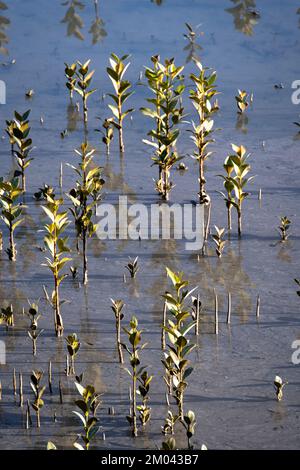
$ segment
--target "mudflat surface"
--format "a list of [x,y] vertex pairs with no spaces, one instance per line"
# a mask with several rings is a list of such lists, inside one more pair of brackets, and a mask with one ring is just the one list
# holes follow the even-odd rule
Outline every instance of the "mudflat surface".
[[[59,1],[10,0],[2,14],[10,23],[0,20],[0,26],[7,37],[7,56],[1,54],[0,77],[7,85],[7,104],[0,106],[1,145],[0,150],[1,176],[14,172],[8,139],[4,135],[5,119],[10,119],[15,108],[22,113],[30,107],[34,160],[28,170],[26,221],[17,234],[18,260],[13,266],[2,251],[0,258],[0,303],[12,302],[16,312],[16,327],[7,333],[1,326],[0,339],[6,342],[7,365],[0,365],[0,378],[3,390],[0,405],[0,449],[44,449],[49,438],[61,448],[70,448],[79,430],[77,419],[71,412],[76,394],[72,379],[64,376],[66,345],[54,337],[52,313],[41,298],[40,306],[43,316],[39,323],[44,332],[38,341],[38,355],[33,359],[26,329],[29,320],[21,314],[28,301],[43,297],[42,285],[52,287],[50,275],[41,264],[44,259],[42,226],[46,221],[39,204],[34,201],[33,194],[44,183],[58,186],[60,162],[75,162],[73,149],[81,143],[83,134],[81,120],[71,113],[64,77],[64,62],[91,59],[95,74],[94,84],[98,91],[89,100],[89,141],[97,150],[96,160],[105,168],[105,202],[116,202],[119,195],[128,195],[129,200],[149,204],[158,201],[153,185],[157,170],[151,166],[151,154],[142,142],[151,126],[149,119],[136,112],[126,125],[125,134],[126,154],[121,160],[115,140],[109,159],[95,129],[99,124],[97,116],[108,117],[106,94],[112,90],[105,70],[110,52],[132,54],[128,77],[134,84],[133,105],[138,111],[149,94],[146,87],[138,83],[140,72],[154,54],[176,58],[176,63],[185,64],[188,55],[184,21],[204,32],[197,41],[202,47],[198,54],[203,62],[217,71],[220,107],[216,123],[222,130],[215,135],[214,154],[206,165],[207,188],[213,200],[212,224],[226,226],[226,211],[218,190],[222,190],[219,174],[231,143],[244,144],[251,153],[252,174],[257,175],[250,189],[251,195],[244,205],[244,236],[239,242],[235,229],[222,259],[218,260],[211,242],[208,256],[198,260],[196,253],[186,252],[181,241],[89,241],[89,284],[85,290],[69,278],[62,284],[61,295],[71,301],[63,307],[65,334],[77,332],[82,344],[77,360],[77,373],[85,371],[85,381],[92,381],[99,392],[103,393],[99,419],[107,440],[96,439],[95,448],[154,448],[162,442],[161,428],[166,411],[160,344],[161,296],[168,285],[164,266],[184,271],[192,287],[197,285],[204,305],[197,349],[192,358],[195,370],[190,377],[185,406],[197,414],[196,449],[204,442],[210,449],[299,449],[299,367],[291,362],[292,342],[300,336],[299,301],[293,279],[299,276],[300,227],[299,218],[299,136],[293,122],[299,120],[299,108],[291,102],[291,83],[299,78],[300,28],[296,1],[164,0],[160,6],[149,0],[129,0],[99,1],[99,11],[107,36],[94,44],[90,28],[96,18],[93,1],[82,1],[80,38],[67,35],[68,23],[62,22],[68,7]],[[125,300],[125,323],[134,314],[138,316],[148,346],[142,357],[155,375],[151,392],[152,422],[136,439],[131,439],[127,421],[129,376],[116,361],[114,321],[110,306],[110,297]],[[49,358],[53,364],[54,395],[45,394],[41,429],[24,430],[25,411],[16,406],[12,389],[12,368],[23,372],[25,399],[30,398],[29,376],[32,368],[46,368]],[[187,156],[189,171],[172,176],[176,186],[171,195],[171,202],[195,202],[197,191],[196,164]],[[247,113],[248,123],[238,124],[234,97],[238,88],[254,93],[254,104]],[[129,257],[138,255],[141,269],[135,281],[123,282],[124,267]],[[278,243],[278,218],[284,214],[292,220],[292,235],[286,244]],[[277,374],[288,381],[282,402],[276,402],[272,382]],[[220,334],[214,335],[213,312],[214,306],[213,287],[218,292],[220,307]],[[178,146],[181,153],[187,155],[194,150],[184,125]],[[64,166],[63,190],[67,191],[74,182],[74,175]],[[232,293],[232,325],[226,326],[227,291]],[[259,323],[255,316],[257,294],[261,296],[261,313]],[[258,10],[260,17],[245,17],[246,6]],[[64,404],[59,404],[58,379],[63,382]],[[32,88],[36,92],[31,100],[25,99],[25,92]],[[186,78],[194,68],[190,61],[185,68]],[[185,104],[188,113],[194,113],[186,95]],[[67,137],[62,140],[59,133],[69,128]],[[115,407],[115,416],[107,415],[110,406]],[[68,230],[73,246],[75,242],[71,226]],[[178,442],[184,445],[184,436],[179,432]],[[284,89],[275,89],[274,85],[283,82]],[[257,201],[260,187],[263,201]],[[52,420],[56,411],[57,423]]]

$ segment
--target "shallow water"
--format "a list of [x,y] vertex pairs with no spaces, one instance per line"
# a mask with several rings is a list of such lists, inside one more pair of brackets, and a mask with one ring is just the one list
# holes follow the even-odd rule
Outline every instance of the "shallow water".
[[[0,260],[0,300],[13,302],[17,315],[15,329],[7,334],[1,326],[0,339],[7,343],[7,365],[0,365],[3,396],[0,406],[0,449],[44,448],[49,438],[61,448],[70,448],[79,429],[76,417],[71,414],[75,392],[72,380],[63,376],[65,344],[53,337],[51,312],[42,299],[39,305],[44,314],[39,325],[46,330],[38,340],[38,357],[32,358],[30,341],[25,330],[28,320],[20,314],[27,302],[43,296],[42,285],[52,286],[50,276],[42,265],[44,254],[37,248],[42,245],[43,234],[39,232],[45,220],[39,205],[31,196],[44,182],[58,186],[59,163],[75,160],[73,149],[81,143],[83,134],[80,119],[73,131],[74,123],[68,113],[69,100],[64,84],[64,63],[90,58],[96,71],[94,85],[99,91],[89,99],[89,140],[97,149],[97,159],[105,169],[105,202],[115,202],[119,194],[128,194],[131,200],[149,204],[158,200],[153,188],[156,169],[151,167],[150,152],[142,143],[152,123],[137,111],[127,123],[125,133],[126,155],[120,160],[115,139],[109,159],[95,129],[98,125],[97,116],[106,117],[108,99],[102,100],[102,95],[112,91],[105,70],[110,52],[132,54],[128,78],[136,84],[132,104],[137,109],[145,104],[147,88],[138,84],[139,72],[150,63],[151,55],[159,53],[162,58],[175,56],[177,64],[184,64],[187,57],[184,22],[190,23],[204,33],[198,40],[202,48],[199,54],[204,63],[217,71],[221,110],[216,120],[222,131],[216,133],[215,153],[207,164],[207,188],[213,199],[212,224],[226,226],[225,205],[217,192],[222,184],[215,175],[220,173],[231,142],[243,143],[251,153],[252,170],[256,177],[251,188],[251,196],[245,203],[244,236],[240,242],[234,233],[222,259],[218,261],[211,243],[208,257],[197,259],[197,255],[186,251],[180,241],[104,242],[94,239],[89,242],[89,285],[85,290],[69,279],[62,284],[62,297],[72,301],[63,308],[65,334],[77,332],[82,344],[77,360],[77,372],[86,371],[86,380],[93,381],[98,391],[103,393],[100,419],[107,441],[97,440],[95,448],[153,448],[163,440],[160,430],[166,410],[160,358],[160,327],[162,304],[160,297],[168,285],[163,266],[184,271],[192,286],[198,285],[204,305],[198,347],[193,359],[195,369],[188,388],[186,407],[195,410],[198,422],[195,440],[197,449],[204,441],[208,448],[246,449],[263,448],[299,448],[299,367],[291,362],[292,342],[300,336],[299,305],[294,278],[299,276],[299,141],[293,121],[298,120],[300,111],[291,101],[291,83],[299,78],[298,63],[300,44],[298,5],[296,1],[236,1],[260,12],[255,24],[242,24],[233,14],[234,1],[226,0],[166,0],[159,6],[149,0],[129,0],[99,1],[99,10],[107,36],[94,45],[90,27],[95,18],[94,1],[81,0],[85,7],[81,12],[83,40],[67,35],[67,24],[61,22],[68,7],[58,1],[10,0],[1,14],[11,22],[5,22],[8,56],[2,55],[0,61],[16,60],[15,65],[0,65],[0,78],[7,84],[7,105],[0,105],[1,129],[15,108],[22,112],[30,107],[35,159],[28,171],[27,216],[17,235],[18,260],[13,267],[2,252]],[[151,395],[153,422],[137,440],[131,439],[125,416],[128,412],[128,374],[118,366],[114,344],[114,323],[110,305],[110,297],[125,300],[126,322],[134,313],[138,316],[148,347],[143,359],[155,374]],[[12,370],[23,371],[26,399],[30,397],[29,375],[32,368],[42,367],[46,372],[50,357],[53,363],[55,394],[45,396],[41,430],[24,430],[24,411],[15,405],[12,390]],[[187,158],[188,173],[174,172],[175,189],[171,193],[172,202],[188,202],[196,199],[197,185],[193,160]],[[234,97],[238,88],[254,92],[254,105],[247,113],[248,123],[238,130]],[[286,244],[278,244],[277,224],[281,214],[292,219],[292,235]],[[136,281],[123,283],[124,266],[130,256],[138,256],[141,268]],[[0,147],[1,175],[13,171],[8,140],[4,137]],[[220,333],[217,338],[213,333],[213,287],[220,296]],[[282,403],[276,402],[272,384],[276,373],[288,381]],[[231,328],[226,325],[226,298],[228,289],[232,292],[233,310]],[[193,150],[187,133],[183,131],[179,146],[181,153],[188,154]],[[71,187],[75,178],[68,168],[64,168],[64,191]],[[59,375],[63,380],[64,405],[60,405],[57,386]],[[261,295],[261,317],[257,323],[255,315],[257,293]],[[36,91],[31,101],[24,97],[30,87]],[[108,416],[108,406],[115,406],[115,416]],[[64,140],[59,133],[67,127],[70,131]],[[186,65],[185,76],[194,69],[190,62]],[[261,205],[257,199],[260,187],[263,195]],[[284,89],[273,88],[282,81]],[[192,110],[186,98],[187,112]],[[57,422],[52,421],[56,411]]]

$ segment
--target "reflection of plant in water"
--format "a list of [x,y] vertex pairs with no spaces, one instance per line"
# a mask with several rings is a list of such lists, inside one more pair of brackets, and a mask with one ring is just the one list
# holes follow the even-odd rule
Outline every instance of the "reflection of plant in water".
[[[297,285],[299,289],[300,286],[300,280],[298,279],[294,279],[294,280]],[[297,294],[300,298],[300,290],[299,290],[295,292],[297,293]]]
[[250,36],[253,34],[253,27],[257,24],[260,17],[259,13],[255,10],[256,6],[255,0],[230,0],[235,6],[224,10],[233,15],[235,28],[240,31],[244,34]]
[[61,4],[68,7],[65,15],[61,22],[67,24],[67,36],[73,36],[81,40],[84,40],[84,37],[81,31],[84,25],[82,19],[79,14],[79,11],[81,11],[85,8],[85,4],[77,0],[67,0]]
[[[297,11],[297,15],[300,15],[300,8],[298,8]],[[299,17],[299,22],[298,26],[300,29],[300,19]]]
[[[186,63],[187,63],[194,59],[199,60],[201,60],[200,59],[197,52],[200,52],[203,48],[196,42],[197,38],[204,34],[203,32],[198,33],[194,30],[193,29],[191,25],[187,23],[185,23],[186,26],[188,31],[187,33],[183,35],[186,39],[187,39],[188,43],[183,50],[188,52],[188,55],[186,59]],[[194,29],[198,29],[200,25],[199,25]]]
[[[5,45],[8,44],[9,40],[8,36],[6,34],[6,28],[10,25],[10,21],[7,17],[0,15],[0,53],[5,54],[3,55],[8,55],[8,51]],[[5,2],[0,1],[0,11],[4,11],[8,9],[8,8]]]
[[163,1],[164,0],[151,0],[152,3],[154,3],[159,6],[162,5]]
[[107,35],[107,33],[105,29],[104,28],[105,24],[101,17],[99,15],[99,9],[98,0],[94,0],[95,12],[95,19],[93,22],[89,31],[90,34],[92,34],[92,40],[93,44],[95,44],[102,41]]

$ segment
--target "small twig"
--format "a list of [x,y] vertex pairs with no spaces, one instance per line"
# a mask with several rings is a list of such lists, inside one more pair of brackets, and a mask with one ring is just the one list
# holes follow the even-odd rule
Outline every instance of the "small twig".
[[63,393],[62,389],[61,380],[59,380],[59,389],[60,403],[63,404]]
[[23,377],[21,373],[19,373],[19,406],[22,407],[23,407]]
[[228,302],[227,319],[227,324],[229,325],[231,322],[231,294],[232,293],[228,292]]
[[199,329],[200,313],[200,298],[199,294],[197,294],[196,303],[197,301],[196,308],[196,315],[195,322],[196,320],[195,327],[195,333],[198,337],[199,333]]
[[17,386],[16,375],[16,371],[14,367],[13,372],[13,391],[15,398],[17,395]]
[[52,364],[51,360],[49,360],[48,371],[48,377],[49,391],[51,395],[53,393],[52,386]]
[[256,316],[258,320],[260,316],[260,295],[257,296],[256,311]]
[[214,288],[215,304],[215,333],[217,336],[219,332],[219,328],[218,311],[218,297],[216,292]]

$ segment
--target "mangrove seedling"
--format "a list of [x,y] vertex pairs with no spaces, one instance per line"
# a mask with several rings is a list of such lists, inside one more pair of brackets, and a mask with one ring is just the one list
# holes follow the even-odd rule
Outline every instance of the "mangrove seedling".
[[137,273],[139,270],[140,269],[138,265],[138,257],[136,257],[136,258],[132,260],[130,257],[128,264],[124,267],[129,271],[131,278],[135,278]]
[[71,334],[73,335],[69,335],[65,338],[67,343],[67,349],[69,356],[69,370],[67,370],[67,375],[75,375],[75,359],[78,352],[80,348],[80,343],[76,333]]
[[221,192],[223,191],[218,192],[223,196],[226,206],[227,210],[227,218],[228,232],[230,232],[232,228],[232,221],[231,212],[234,205],[235,200],[234,193],[234,185],[230,179],[232,173],[234,169],[234,167],[230,156],[227,156],[223,165],[226,175],[219,175],[223,180],[223,185],[226,193]]
[[176,443],[176,441],[174,437],[171,437],[164,442],[162,442],[162,450],[171,451],[177,450]]
[[113,139],[114,135],[114,129],[113,118],[105,118],[103,122],[102,126],[104,130],[103,132],[101,129],[95,129],[96,132],[101,132],[99,133],[103,134],[102,141],[106,146],[106,152],[108,156],[110,153],[110,145]]
[[[299,289],[300,285],[300,280],[298,279],[294,279],[294,280],[296,283]],[[300,290],[299,290],[295,292],[298,294],[296,295],[300,296]]]
[[72,277],[72,279],[75,280],[78,276],[78,268],[75,266],[70,266],[70,269],[69,267]]
[[38,201],[42,200],[46,200],[48,195],[52,197],[55,197],[54,192],[54,188],[51,186],[47,184],[44,184],[44,186],[34,193],[34,198]]
[[215,225],[215,229],[216,233],[212,235],[213,240],[216,245],[216,252],[218,257],[221,258],[227,241],[222,239],[223,236],[225,231],[225,228],[220,228],[216,226]]
[[79,383],[75,382],[75,385],[81,397],[80,400],[75,401],[76,406],[78,407],[80,411],[72,411],[80,420],[83,426],[83,430],[80,436],[83,442],[83,445],[76,442],[73,444],[76,449],[81,450],[89,450],[91,442],[95,437],[99,430],[98,420],[95,416],[95,409],[97,402],[99,405],[99,395],[95,391],[94,386],[90,385],[84,387]]
[[74,63],[70,65],[69,66],[66,62],[65,65],[65,76],[67,80],[66,85],[66,86],[69,91],[71,100],[73,99],[73,95],[76,84],[76,80],[77,78],[75,74],[76,74],[77,65],[78,64]]
[[121,339],[121,321],[123,320],[124,316],[122,312],[124,306],[124,302],[121,300],[115,300],[111,299],[112,305],[111,307],[115,316],[116,324],[116,340],[119,359],[119,361],[122,365],[124,362],[123,353]]
[[290,228],[291,224],[291,221],[285,216],[284,216],[280,218],[281,225],[278,227],[278,231],[279,231],[281,237],[281,241],[284,242],[288,239],[290,235],[288,232]]
[[235,97],[235,98],[237,105],[238,111],[236,111],[240,114],[244,113],[244,111],[248,108],[249,104],[248,98],[249,100],[249,94],[244,90],[239,90],[238,88],[238,93]]
[[246,154],[246,149],[243,145],[239,146],[232,144],[232,148],[235,154],[229,156],[229,165],[232,165],[235,174],[232,176],[226,176],[225,180],[232,184],[234,188],[234,200],[229,198],[227,202],[236,207],[238,218],[238,235],[241,236],[242,232],[242,206],[243,202],[249,195],[249,193],[244,191],[246,186],[254,177],[246,177],[252,167],[247,162],[248,157],[249,159],[249,154]]
[[172,411],[170,410],[168,410],[167,417],[165,418],[165,422],[163,427],[162,425],[162,433],[166,435],[166,434],[170,434],[173,435],[174,433],[174,428],[176,423],[178,419],[178,415],[174,415]]
[[279,376],[275,376],[274,383],[275,393],[276,391],[276,396],[278,401],[281,401],[283,397],[283,390],[284,386],[288,384],[288,382],[283,382],[282,378]]
[[101,168],[97,166],[90,168],[95,151],[95,149],[88,149],[88,143],[82,143],[79,150],[75,149],[76,154],[80,156],[80,161],[77,166],[69,165],[75,172],[78,176],[75,187],[71,189],[67,195],[71,200],[73,206],[70,210],[74,219],[77,238],[82,240],[83,275],[83,284],[87,284],[88,280],[87,242],[88,237],[92,237],[95,233],[97,227],[93,222],[93,209],[96,203],[100,199],[101,191],[104,181],[101,177]]
[[43,331],[44,330],[38,330],[38,322],[41,316],[42,315],[38,313],[39,309],[37,304],[35,303],[30,304],[29,302],[30,307],[28,313],[28,315],[30,319],[30,324],[28,332],[28,335],[32,341],[33,353],[34,357],[36,355],[37,347],[37,340],[40,335]]
[[207,183],[204,174],[204,166],[205,162],[212,152],[208,150],[209,145],[215,141],[212,138],[214,122],[212,118],[213,114],[219,109],[217,100],[212,101],[217,93],[215,82],[217,77],[216,72],[211,71],[207,68],[203,67],[199,61],[193,60],[197,68],[197,74],[192,73],[190,77],[194,85],[195,88],[190,91],[190,97],[197,113],[197,122],[192,122],[191,138],[196,147],[193,156],[198,162],[199,168],[199,175],[198,179],[199,183],[199,203],[209,207],[210,203],[210,199],[206,192],[205,184]]
[[21,185],[22,191],[26,192],[26,178],[25,171],[29,166],[33,158],[29,157],[32,150],[32,140],[29,136],[30,130],[28,117],[29,117],[31,111],[29,110],[22,115],[15,111],[14,116],[13,132],[14,142],[16,145],[17,149],[14,153],[18,165],[20,170],[15,176],[21,176]]
[[148,405],[149,397],[150,384],[153,378],[153,376],[149,376],[147,371],[145,369],[138,378],[139,385],[137,393],[141,396],[142,402],[142,404],[137,406],[137,409],[139,413],[139,418],[142,425],[143,426],[145,426],[149,421],[151,417],[151,409]]
[[49,268],[53,275],[54,287],[50,298],[45,288],[44,289],[46,299],[53,309],[54,315],[54,326],[56,335],[60,338],[63,334],[63,321],[61,313],[61,306],[64,301],[60,301],[59,288],[61,283],[67,275],[62,273],[65,264],[72,260],[64,255],[70,251],[67,245],[68,238],[63,236],[64,232],[69,225],[69,221],[67,215],[67,211],[61,211],[61,207],[63,203],[63,199],[55,199],[47,195],[47,205],[42,207],[44,211],[50,220],[50,223],[45,225],[45,229],[47,233],[44,239],[44,243],[49,253],[49,257],[46,257],[46,262],[45,266]]
[[7,226],[9,231],[9,246],[6,251],[10,260],[15,262],[17,253],[14,238],[14,234],[16,229],[18,225],[22,223],[24,219],[20,218],[20,216],[25,206],[20,203],[17,203],[17,200],[22,193],[22,189],[19,188],[18,183],[18,178],[14,178],[10,181],[4,181],[3,178],[0,178],[0,198],[1,218]]
[[187,299],[195,289],[189,291],[185,289],[188,285],[188,281],[183,279],[183,273],[175,273],[166,267],[168,277],[172,282],[174,293],[166,292],[163,297],[166,301],[169,314],[172,316],[172,320],[168,318],[167,326],[164,328],[168,335],[169,341],[162,362],[165,368],[165,381],[175,400],[178,410],[178,417],[182,422],[184,418],[184,395],[188,384],[186,380],[193,370],[189,365],[188,357],[196,345],[192,344],[187,338],[187,334],[195,325],[194,321],[187,323],[187,320],[192,318],[191,312],[186,308],[185,303]]
[[6,329],[8,332],[9,327],[14,327],[14,316],[13,307],[14,306],[10,305],[9,306],[1,308],[0,320],[0,324],[3,323],[6,325]]
[[145,371],[145,367],[140,367],[140,359],[139,354],[142,349],[147,345],[145,344],[139,346],[141,340],[142,330],[138,330],[138,322],[137,318],[133,316],[130,322],[130,329],[123,328],[128,336],[130,346],[123,344],[122,345],[128,354],[130,359],[130,363],[131,369],[126,369],[132,380],[131,393],[131,412],[127,419],[131,427],[133,437],[137,437],[138,432],[137,421],[137,386],[138,382],[141,377],[142,373]]
[[154,94],[154,98],[148,99],[148,102],[154,105],[154,109],[150,108],[140,108],[143,114],[154,119],[155,124],[155,128],[147,134],[154,140],[144,140],[144,143],[155,148],[155,153],[152,159],[155,165],[159,166],[159,178],[156,182],[156,189],[164,200],[168,200],[170,192],[174,185],[170,180],[170,174],[172,167],[178,163],[183,157],[179,156],[175,148],[180,132],[178,126],[183,118],[182,94],[185,88],[182,73],[184,67],[175,67],[174,59],[166,60],[164,64],[160,63],[160,56],[155,56],[151,59],[154,65],[153,69],[147,67],[145,73],[148,83],[150,91]]
[[74,89],[82,98],[83,114],[83,118],[85,129],[88,122],[88,110],[87,101],[90,96],[97,90],[95,89],[89,89],[93,75],[94,75],[94,71],[89,71],[90,60],[87,60],[85,63],[77,62],[78,68],[75,73],[77,78],[76,85]]
[[40,411],[44,404],[42,397],[46,388],[46,386],[41,386],[41,381],[43,377],[43,371],[39,370],[33,370],[31,375],[31,379],[30,384],[34,394],[34,400],[31,404],[32,407],[36,413],[37,423],[37,427],[40,428]]
[[184,419],[183,424],[186,430],[186,432],[188,443],[188,448],[189,450],[193,450],[193,447],[191,443],[191,439],[194,435],[195,434],[196,420],[195,413],[192,411],[190,409],[184,417]]
[[123,120],[135,110],[131,108],[123,112],[123,105],[134,92],[130,91],[131,84],[128,80],[124,80],[124,76],[130,64],[131,63],[124,63],[129,56],[125,55],[120,58],[115,54],[111,54],[110,60],[110,67],[107,67],[107,72],[112,82],[115,92],[115,94],[108,94],[113,100],[115,104],[113,105],[108,105],[113,114],[114,120],[112,122],[118,130],[119,136],[119,149],[122,154],[125,150],[123,136]]
[[9,140],[11,148],[11,155],[14,156],[14,149],[15,141],[14,134],[14,130],[16,126],[14,120],[6,120],[6,126],[5,131],[9,137]]

